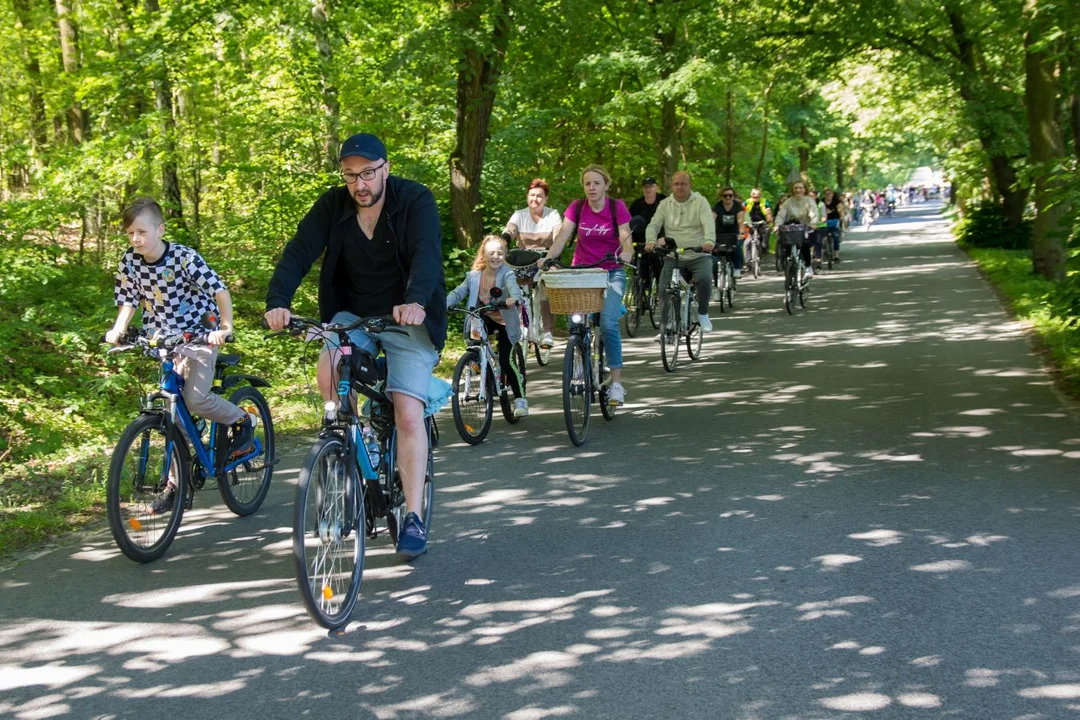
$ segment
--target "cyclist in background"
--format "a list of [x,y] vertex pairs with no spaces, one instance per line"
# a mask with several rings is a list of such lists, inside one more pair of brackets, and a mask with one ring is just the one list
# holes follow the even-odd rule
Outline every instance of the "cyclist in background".
[[768,253],[770,249],[771,224],[773,217],[769,203],[763,199],[760,188],[753,188],[745,205],[745,214],[744,218],[747,231],[752,224],[758,225],[763,253]]
[[601,262],[608,254],[615,254],[626,264],[633,259],[632,235],[629,225],[631,216],[624,202],[607,196],[611,181],[610,173],[600,165],[590,164],[582,171],[581,180],[586,197],[582,200],[575,200],[566,210],[564,220],[552,246],[538,264],[542,266],[547,260],[557,260],[570,236],[576,231],[578,240],[572,265],[594,265],[598,263],[608,272],[608,288],[604,297],[604,307],[600,314],[600,327],[604,340],[607,363],[611,373],[611,384],[608,391],[608,402],[612,405],[622,405],[625,401],[625,389],[621,382],[623,362],[621,336],[619,324],[622,308],[622,298],[626,288],[626,270],[616,261]]
[[[734,274],[736,278],[740,277],[744,259],[742,245],[738,241],[739,234],[745,224],[744,207],[735,197],[735,190],[731,187],[724,187],[721,192],[721,199],[711,208],[716,227],[715,231],[717,239],[734,246],[733,260]],[[718,260],[714,258],[713,267],[714,287],[717,281]]]
[[[636,256],[636,260],[638,271],[642,280],[641,287],[647,292],[652,286],[652,280],[659,277],[663,262],[655,252],[645,252],[645,228],[652,219],[660,202],[665,199],[666,195],[658,192],[658,186],[656,180],[651,176],[644,179],[642,187],[643,195],[632,202],[629,209],[631,216],[640,216],[645,221],[641,228],[632,232]],[[663,229],[661,228],[658,235],[663,236]]]
[[[550,248],[561,225],[561,218],[559,212],[552,208],[546,206],[550,190],[548,183],[542,179],[537,178],[530,183],[527,195],[527,206],[514,212],[503,231],[503,238],[509,243],[517,239],[516,247],[541,253]],[[540,293],[541,321],[541,332],[539,344],[543,348],[550,348],[553,344],[552,332],[554,321],[550,306],[542,287],[538,287],[535,292]]]
[[[711,332],[712,326],[709,318],[710,282],[712,267],[711,253],[715,245],[715,222],[712,217],[708,202],[700,193],[693,192],[689,172],[679,171],[672,176],[672,195],[661,202],[653,219],[646,229],[646,249],[651,250],[656,243],[665,248],[667,243],[684,248],[700,246],[701,251],[685,250],[680,267],[690,271],[694,279],[698,303],[699,323],[703,332]],[[660,280],[661,302],[661,316],[668,297],[663,291],[671,282],[677,256],[673,255],[665,259]],[[667,238],[658,238],[661,226],[666,234]]]
[[[775,223],[777,227],[791,223],[795,223],[808,226],[812,230],[818,225],[818,216],[816,204],[808,195],[806,185],[801,179],[793,183],[791,187],[791,195],[780,208]],[[811,260],[811,245],[805,245],[799,248],[806,269],[807,277],[813,277],[813,266]],[[781,255],[781,263],[785,260],[789,249],[785,245],[777,249]]]
[[834,254],[834,261],[838,262],[840,258],[839,251],[842,228],[842,222],[847,213],[847,206],[843,197],[836,193],[830,188],[825,188],[824,192],[823,203],[825,211],[825,219],[828,236],[832,239]]

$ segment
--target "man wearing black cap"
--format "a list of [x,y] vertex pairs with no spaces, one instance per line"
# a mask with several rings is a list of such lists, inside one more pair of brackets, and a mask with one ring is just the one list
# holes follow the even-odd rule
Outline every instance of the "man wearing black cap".
[[[645,178],[643,182],[643,196],[633,201],[629,209],[631,216],[640,216],[646,221],[633,231],[633,241],[635,249],[635,262],[642,281],[641,287],[645,289],[646,294],[651,290],[653,279],[659,277],[662,267],[662,262],[658,254],[654,252],[644,253],[645,229],[655,214],[660,201],[667,197],[658,191],[657,181],[651,176]],[[663,228],[658,235],[663,236]],[[642,298],[643,302],[648,299]]]
[[[398,553],[412,559],[426,551],[427,530],[420,518],[428,449],[424,413],[430,379],[447,334],[446,295],[442,265],[441,224],[432,192],[421,184],[391,175],[384,144],[375,136],[363,132],[346,139],[340,151],[341,175],[345,185],[324,192],[300,223],[276,267],[267,292],[265,318],[272,329],[279,330],[289,322],[292,297],[315,261],[322,256],[318,296],[320,318],[323,322],[348,323],[360,317],[391,315],[409,334],[383,333],[378,337],[387,357],[387,393],[393,400],[397,433],[397,456],[406,498],[407,514],[399,535]],[[336,352],[329,348],[319,356],[318,382],[324,401],[336,401]],[[349,334],[355,344],[377,355],[376,343],[361,329]]]

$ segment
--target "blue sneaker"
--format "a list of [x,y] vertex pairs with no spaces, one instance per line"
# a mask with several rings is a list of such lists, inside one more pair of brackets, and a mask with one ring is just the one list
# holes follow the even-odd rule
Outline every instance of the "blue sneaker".
[[416,513],[409,512],[406,516],[398,536],[397,553],[410,560],[425,553],[427,548],[427,530]]

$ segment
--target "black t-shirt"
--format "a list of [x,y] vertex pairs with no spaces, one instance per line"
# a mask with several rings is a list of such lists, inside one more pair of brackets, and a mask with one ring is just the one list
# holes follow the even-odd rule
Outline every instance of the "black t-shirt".
[[765,210],[768,206],[767,202],[763,199],[756,202],[750,200],[746,206],[748,209],[749,207],[748,214],[750,222],[765,222],[767,219],[765,214]]
[[[366,238],[356,219],[349,221],[349,228],[342,250],[341,262],[338,267],[339,280],[348,288],[348,300],[347,309],[359,317],[390,314],[394,306],[405,303],[405,283],[395,255],[395,248],[388,231],[385,212],[377,222],[373,238]],[[342,271],[346,277],[339,278]]]
[[839,206],[842,199],[834,193],[832,203],[826,203],[827,214],[825,219],[836,220],[840,220]]
[[[646,222],[646,227],[651,221],[657,210],[660,201],[667,197],[661,193],[657,193],[656,201],[651,205],[646,202],[644,196],[638,198],[631,203],[629,210],[630,216],[642,216]],[[638,245],[644,245],[645,241],[645,229],[643,228],[633,234],[633,242]],[[658,233],[658,237],[664,236],[662,227]]]
[[740,230],[738,223],[738,214],[744,210],[743,205],[737,200],[733,200],[732,205],[730,210],[724,208],[723,201],[718,201],[712,208],[713,212],[716,213],[716,237],[738,235]]

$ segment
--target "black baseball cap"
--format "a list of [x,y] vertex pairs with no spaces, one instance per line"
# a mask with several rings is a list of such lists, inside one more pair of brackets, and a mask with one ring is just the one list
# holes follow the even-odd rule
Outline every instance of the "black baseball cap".
[[643,180],[642,186],[657,185],[657,181],[653,177],[649,176]]
[[359,156],[371,160],[386,160],[386,148],[376,135],[368,133],[360,133],[349,137],[342,145],[338,160],[353,156]]

